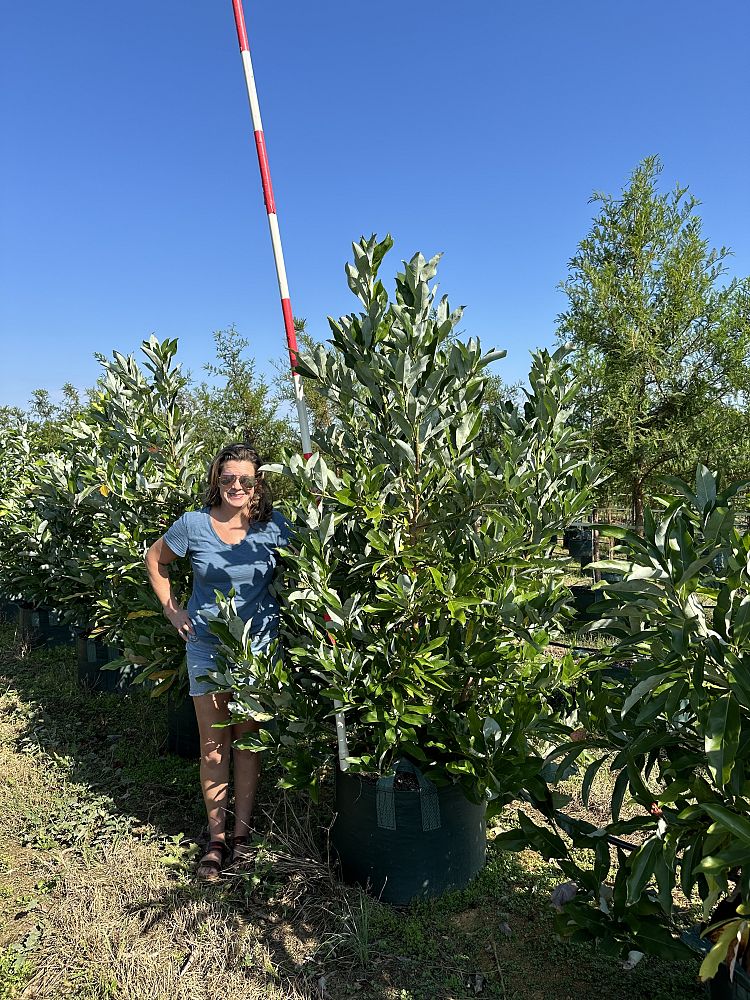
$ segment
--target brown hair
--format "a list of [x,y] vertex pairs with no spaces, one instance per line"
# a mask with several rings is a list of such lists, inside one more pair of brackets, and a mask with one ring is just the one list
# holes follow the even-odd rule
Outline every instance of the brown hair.
[[256,450],[250,444],[236,443],[225,446],[215,457],[208,468],[208,484],[203,496],[204,506],[215,507],[221,502],[219,486],[219,478],[226,463],[230,461],[250,461],[255,467],[256,486],[248,503],[247,512],[253,521],[268,522],[273,512],[273,502],[271,492],[263,473],[257,471],[263,462]]

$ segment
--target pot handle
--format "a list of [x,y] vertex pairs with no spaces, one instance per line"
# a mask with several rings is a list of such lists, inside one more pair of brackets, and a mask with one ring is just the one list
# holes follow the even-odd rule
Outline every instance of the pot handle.
[[395,776],[400,772],[408,772],[416,777],[419,787],[422,828],[425,832],[439,829],[441,825],[439,801],[435,785],[411,762],[401,758],[394,766],[394,773],[380,778],[377,783],[376,794],[377,823],[379,828],[393,830],[397,828],[396,820],[395,797],[393,785]]

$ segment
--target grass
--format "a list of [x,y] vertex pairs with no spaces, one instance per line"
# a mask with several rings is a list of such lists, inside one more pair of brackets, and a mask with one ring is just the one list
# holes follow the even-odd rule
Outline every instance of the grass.
[[261,840],[255,869],[211,888],[195,883],[192,873],[204,826],[196,764],[166,754],[165,706],[138,692],[125,697],[84,694],[77,689],[73,653],[65,649],[31,651],[7,628],[0,630],[0,765],[5,779],[0,792],[0,999],[81,1000],[308,1000],[462,1000],[476,996],[516,1000],[695,1000],[704,995],[696,983],[697,967],[647,959],[630,972],[587,946],[559,942],[552,933],[547,898],[561,873],[534,854],[504,855],[490,843],[488,865],[467,889],[399,911],[337,883],[326,861],[326,835],[331,810],[273,790],[273,774],[265,775],[262,790]]

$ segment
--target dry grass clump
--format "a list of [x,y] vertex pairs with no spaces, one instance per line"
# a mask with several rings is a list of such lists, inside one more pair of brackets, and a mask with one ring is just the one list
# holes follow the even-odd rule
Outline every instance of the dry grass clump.
[[[301,799],[287,794],[272,801],[261,820],[265,832],[250,866],[209,887],[195,883],[192,873],[198,846],[186,838],[165,837],[155,826],[129,823],[132,817],[109,815],[103,799],[101,816],[87,810],[93,791],[71,777],[70,761],[50,752],[37,737],[46,719],[40,706],[26,702],[8,685],[0,697],[0,768],[6,778],[0,787],[0,950],[17,949],[31,960],[9,996],[54,1000],[76,997],[85,1000],[261,1000],[302,1000],[319,995],[313,969],[308,990],[305,964],[317,954],[341,892],[320,847],[326,838],[316,836],[318,821]],[[76,842],[66,845],[61,841],[59,816],[65,816],[65,830]],[[90,817],[91,829],[81,826]]]
[[[50,1000],[76,997],[82,1000],[262,1000],[306,1000],[307,994],[289,976],[317,946],[312,925],[297,931],[293,923],[273,915],[302,905],[311,888],[331,885],[331,872],[315,853],[309,832],[301,846],[293,841],[307,821],[286,804],[280,804],[267,819],[280,836],[273,849],[263,849],[252,873],[240,874],[214,888],[193,882],[191,849],[174,854],[156,829],[140,826],[138,837],[114,833],[104,847],[92,827],[88,837],[76,826],[76,811],[90,793],[84,785],[71,780],[66,761],[51,755],[33,738],[42,709],[24,702],[7,683],[0,697],[0,769],[5,777],[0,787],[0,950],[15,950],[34,959],[8,995]],[[250,897],[258,882],[258,869],[284,887],[286,898],[254,915]],[[67,811],[78,842],[70,847],[45,839],[49,816]],[[109,830],[113,818],[104,814],[98,821]],[[2,983],[0,993],[4,998],[10,985]]]
[[[46,913],[47,933],[36,957],[36,973],[28,986],[32,996],[51,1000],[74,995],[93,998],[116,996],[122,1000],[219,1000],[293,997],[299,994],[281,981],[276,958],[265,941],[266,929],[247,922],[240,910],[216,894],[174,876],[160,861],[156,847],[131,843],[116,845],[108,856],[87,864],[80,858],[70,858],[59,873],[55,901]],[[286,934],[283,945],[292,958],[297,942]]]

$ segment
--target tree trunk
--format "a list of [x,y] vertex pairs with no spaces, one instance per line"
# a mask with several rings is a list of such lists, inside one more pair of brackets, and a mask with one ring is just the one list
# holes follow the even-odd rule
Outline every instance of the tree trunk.
[[[592,562],[597,563],[600,557],[600,541],[599,532],[592,525],[598,521],[598,511],[595,506],[591,511],[592,535]],[[593,578],[594,582],[600,582],[601,578],[601,571],[597,569],[593,569]]]
[[639,534],[643,534],[643,509],[644,507],[642,481],[634,480],[632,487],[632,518],[635,531]]

